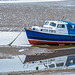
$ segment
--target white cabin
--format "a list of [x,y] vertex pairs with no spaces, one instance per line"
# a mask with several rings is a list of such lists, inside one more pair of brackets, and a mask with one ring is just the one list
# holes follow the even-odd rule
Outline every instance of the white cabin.
[[60,34],[64,35],[68,35],[67,25],[68,23],[60,21],[45,21],[44,25],[43,26],[43,27],[36,26],[32,26],[32,29],[36,31],[47,33],[53,34],[57,34],[62,35]]

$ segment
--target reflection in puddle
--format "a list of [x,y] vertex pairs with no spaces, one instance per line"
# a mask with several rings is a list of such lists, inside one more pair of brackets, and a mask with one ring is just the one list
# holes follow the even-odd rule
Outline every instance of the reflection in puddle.
[[[58,57],[50,58],[49,57],[45,55],[47,58],[46,59],[42,59],[43,56],[41,54],[40,59],[41,60],[38,60],[39,56],[35,55],[33,58],[33,55],[29,56],[21,55],[17,56],[13,56],[12,59],[0,59],[0,73],[10,73],[14,72],[12,73],[16,72],[14,73],[19,72],[24,72],[22,71],[27,72],[34,72],[38,71],[53,70],[58,70],[71,69],[75,69],[75,54],[73,55],[62,56]],[[36,61],[34,60],[36,57]]]
[[[28,57],[26,57],[26,60],[24,61],[25,65],[24,68],[25,68],[25,70],[28,70],[28,71],[30,70],[30,71],[36,71],[36,70],[39,70],[40,71],[40,70],[64,70],[64,69],[75,69],[75,54],[74,55],[60,56],[60,57],[49,58],[49,55],[44,55],[46,57],[46,59],[42,59],[43,58],[43,55],[40,55],[40,58],[39,58],[39,56],[36,55],[36,56],[28,56]],[[36,59],[35,59],[36,58]],[[40,59],[41,59],[41,60]],[[35,61],[36,60],[36,61]]]

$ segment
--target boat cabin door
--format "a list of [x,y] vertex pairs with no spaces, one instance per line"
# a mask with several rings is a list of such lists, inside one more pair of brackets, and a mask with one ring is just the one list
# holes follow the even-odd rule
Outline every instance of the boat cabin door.
[[62,35],[63,34],[67,34],[68,33],[67,28],[65,24],[57,24],[57,30],[56,28],[57,33]]
[[68,33],[70,34],[74,34],[75,36],[75,26],[73,25],[69,25],[68,28]]

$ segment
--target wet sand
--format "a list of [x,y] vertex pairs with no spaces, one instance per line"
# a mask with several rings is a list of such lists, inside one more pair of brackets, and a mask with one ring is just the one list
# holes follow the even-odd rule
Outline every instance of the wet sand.
[[42,72],[40,70],[40,72],[28,73],[24,73],[20,74],[22,73],[18,74],[19,73],[13,74],[8,74],[11,75],[74,75],[75,73],[75,69],[71,70],[68,69],[66,70],[54,71],[48,71],[50,70]]
[[[0,31],[8,31],[8,32],[15,31],[17,32],[17,31],[24,31],[24,27],[28,28],[27,27],[30,27],[34,25],[42,26],[45,20],[66,20],[66,21],[70,21],[75,23],[75,6],[74,6],[75,1],[73,0],[72,1],[70,0],[68,1],[68,0],[67,1],[62,1],[62,2],[45,2],[45,3],[42,3],[42,2],[41,3],[19,3],[19,4],[0,4]],[[55,52],[55,49],[58,49],[58,46],[45,46],[45,47],[44,46],[41,46],[41,47],[40,46],[36,46],[36,47],[14,47],[14,46],[6,46],[6,47],[5,46],[2,46],[2,47],[0,46],[0,59],[5,59],[5,58],[9,58],[10,59],[12,56],[15,56],[15,55],[36,55],[37,54],[39,55],[39,54],[42,54],[42,53],[52,53]],[[50,73],[50,71],[46,71],[46,72],[41,72],[40,73],[38,72],[38,73],[32,73],[32,74],[29,74],[29,75],[42,75],[43,74],[43,75],[48,75],[51,74],[51,75],[58,75],[59,74],[60,75],[61,73],[60,72],[52,72],[52,73]],[[59,51],[58,50],[56,52],[61,52],[62,55],[62,52],[65,52],[65,50],[67,51],[66,49],[64,49],[64,51],[63,50]],[[16,74],[16,75],[28,75],[28,74]],[[73,49],[73,51],[70,50],[73,53],[73,51],[75,52],[75,49]],[[65,47],[68,47],[68,46],[62,47],[65,48]],[[63,73],[63,75],[67,75]],[[61,46],[59,48],[62,48]],[[72,47],[72,46],[69,46],[69,47]],[[68,52],[70,53],[68,49]],[[74,47],[74,46],[73,46]],[[74,71],[75,71],[75,70]],[[66,71],[67,72],[67,71]],[[72,72],[72,71],[71,71]],[[14,74],[15,75],[15,74]]]
[[[36,46],[35,48],[35,46],[29,47],[23,47],[17,46],[19,47],[13,46],[3,46],[1,47],[0,45],[0,58],[3,57],[9,57],[11,54],[11,56],[22,55],[35,55],[46,54],[53,53],[57,53],[62,52],[59,54],[63,55],[65,55],[66,51],[67,52],[70,54],[74,54],[75,52],[75,45],[68,46],[70,45],[66,46],[51,46],[49,45],[45,47]],[[64,53],[65,54],[63,54],[63,53]],[[3,55],[2,56],[2,54],[3,54]]]
[[51,2],[35,3],[37,2],[33,3],[14,3],[8,4],[10,3],[4,4],[0,4],[0,31],[24,31],[24,26],[25,28],[30,27],[34,25],[43,26],[45,20],[63,20],[70,21],[75,23],[75,8],[74,4],[75,2],[74,0],[68,1],[68,0],[66,1]]

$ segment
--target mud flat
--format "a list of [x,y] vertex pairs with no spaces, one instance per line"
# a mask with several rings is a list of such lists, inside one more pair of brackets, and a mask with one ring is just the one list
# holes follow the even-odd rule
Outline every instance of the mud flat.
[[34,25],[38,25],[41,26],[43,25],[45,20],[63,20],[70,21],[75,23],[75,8],[74,4],[75,2],[74,0],[70,1],[66,0],[67,1],[63,1],[49,2],[45,2],[35,3],[37,2],[31,3],[5,3],[7,4],[0,3],[0,31],[24,31],[24,27],[30,27]]
[[67,74],[72,75],[74,75],[75,74],[75,70],[74,69],[70,70],[69,69],[65,70],[53,71],[47,70],[49,71],[43,71],[31,73],[15,73],[17,74],[13,73],[15,74],[10,73],[9,75],[69,75]]

